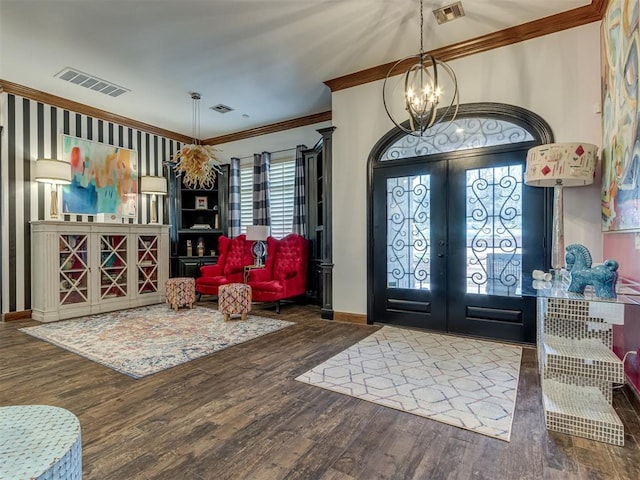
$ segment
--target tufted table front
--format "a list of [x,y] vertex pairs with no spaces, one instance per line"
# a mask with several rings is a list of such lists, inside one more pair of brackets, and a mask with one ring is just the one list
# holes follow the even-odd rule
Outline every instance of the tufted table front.
[[192,309],[196,300],[195,291],[195,279],[191,277],[176,277],[167,279],[165,283],[165,296],[166,304],[170,306],[176,311],[182,306],[187,306]]
[[74,414],[62,408],[42,405],[16,406],[0,407],[0,479],[25,480],[31,479],[42,480],[80,480],[82,476],[82,455],[80,422]]
[[228,321],[231,315],[241,315],[241,320],[246,320],[246,316],[251,310],[251,302],[252,290],[249,285],[240,283],[233,283],[219,286],[218,303],[218,309],[224,316],[224,322]]

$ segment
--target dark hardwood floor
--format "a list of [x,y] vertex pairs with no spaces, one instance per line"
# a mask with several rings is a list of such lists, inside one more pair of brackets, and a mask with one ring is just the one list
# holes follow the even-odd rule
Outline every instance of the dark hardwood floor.
[[82,426],[84,480],[173,479],[479,479],[640,479],[640,417],[631,402],[636,401],[626,389],[615,390],[615,407],[625,423],[625,444],[623,448],[545,431],[534,349],[525,347],[512,434],[509,443],[294,381],[295,377],[374,332],[378,327],[321,321],[319,308],[292,305],[283,306],[281,316],[259,305],[252,314],[295,320],[297,325],[136,381],[98,364],[17,331],[21,327],[38,323],[30,320],[0,324],[0,405],[45,404],[67,408],[79,417]]

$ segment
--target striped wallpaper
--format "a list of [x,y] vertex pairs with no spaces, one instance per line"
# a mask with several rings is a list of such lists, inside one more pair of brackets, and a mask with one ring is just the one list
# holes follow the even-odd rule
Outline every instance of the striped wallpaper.
[[[65,134],[127,148],[137,150],[139,162],[139,176],[150,175],[163,175],[162,162],[170,159],[181,144],[177,141],[45,104],[12,94],[0,93],[0,270],[0,301],[2,313],[21,311],[31,309],[31,297],[30,220],[49,220],[50,186],[32,181],[31,177],[34,163],[38,158],[60,158],[60,135]],[[138,195],[138,223],[147,223],[150,217],[148,195]],[[92,216],[64,215],[66,221],[92,221]],[[164,209],[158,208],[158,223],[164,223]]]

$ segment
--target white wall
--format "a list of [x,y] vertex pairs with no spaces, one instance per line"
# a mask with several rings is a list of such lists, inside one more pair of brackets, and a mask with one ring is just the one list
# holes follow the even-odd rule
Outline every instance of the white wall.
[[317,130],[331,125],[330,121],[319,123],[278,132],[222,144],[214,146],[219,150],[218,157],[222,163],[229,163],[231,157],[237,157],[247,161],[252,161],[253,153],[260,153],[264,151],[273,152],[288,149],[294,149],[280,154],[273,154],[272,159],[295,155],[295,147],[300,144],[304,144],[309,148],[313,147],[321,137]]
[[[553,129],[556,142],[579,141],[601,145],[601,117],[595,112],[600,102],[599,22],[454,61],[450,63],[458,78],[461,103],[482,102],[497,102],[515,105],[531,110],[545,119]],[[393,127],[384,110],[382,102],[382,80],[336,92],[332,96],[332,123],[336,128],[333,138],[333,260],[333,308],[338,312],[366,314],[367,239],[366,170],[368,155],[379,138]],[[599,179],[591,186],[565,190],[565,244],[580,242],[589,248],[596,262],[602,260],[602,236],[600,232]]]

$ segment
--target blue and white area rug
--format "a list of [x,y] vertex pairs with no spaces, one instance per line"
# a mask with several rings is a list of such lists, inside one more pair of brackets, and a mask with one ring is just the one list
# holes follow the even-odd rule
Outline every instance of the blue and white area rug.
[[299,381],[396,409],[425,417],[506,441],[510,441],[522,352],[521,347],[486,341],[385,326],[365,339],[296,378]]
[[287,321],[248,315],[246,321],[234,320],[225,323],[222,315],[216,310],[204,307],[186,308],[175,311],[164,304],[150,306],[22,328],[21,331],[137,379],[172,367],[295,324]]

